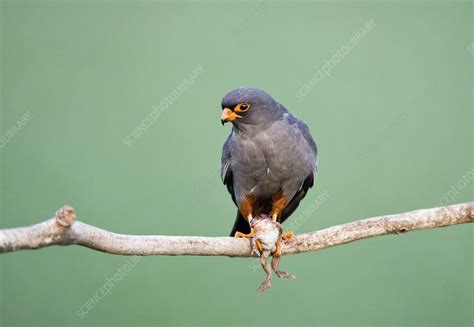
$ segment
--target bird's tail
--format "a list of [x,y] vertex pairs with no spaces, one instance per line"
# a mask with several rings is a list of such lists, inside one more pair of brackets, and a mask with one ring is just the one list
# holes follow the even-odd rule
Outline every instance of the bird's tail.
[[233,237],[237,231],[241,232],[245,234],[249,234],[250,232],[250,227],[248,222],[242,215],[238,209],[234,225],[231,233],[230,236]]

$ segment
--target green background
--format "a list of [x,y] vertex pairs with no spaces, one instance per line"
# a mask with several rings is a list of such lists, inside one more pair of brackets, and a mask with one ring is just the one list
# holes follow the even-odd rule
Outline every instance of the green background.
[[[65,203],[75,206],[80,220],[116,232],[136,234],[201,235],[228,235],[236,210],[219,177],[221,147],[231,128],[220,126],[220,99],[228,90],[245,84],[264,88],[308,124],[320,148],[320,173],[314,188],[294,215],[307,218],[295,231],[301,233],[362,218],[436,206],[451,187],[473,168],[472,65],[472,2],[277,2],[218,2],[98,1],[1,1],[1,136],[26,112],[31,112],[32,120],[1,150],[1,228],[29,225],[50,217]],[[274,280],[272,290],[257,297],[256,288],[265,276],[252,260],[221,257],[145,257],[84,318],[75,314],[130,258],[105,254],[78,247],[57,247],[0,255],[0,326],[132,325],[241,325],[434,326],[473,325],[473,226],[463,225],[367,240],[318,252],[282,258],[282,267],[298,276],[295,281]],[[199,64],[205,71],[132,146],[123,145],[123,138]],[[300,101],[295,94],[327,60],[373,17],[376,27]],[[450,203],[473,200],[472,179]],[[326,190],[328,197],[309,218],[303,212]]]

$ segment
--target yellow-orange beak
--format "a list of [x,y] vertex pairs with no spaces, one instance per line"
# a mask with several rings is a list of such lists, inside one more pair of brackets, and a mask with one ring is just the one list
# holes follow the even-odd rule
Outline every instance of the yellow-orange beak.
[[242,118],[241,116],[235,113],[235,112],[228,108],[225,108],[222,113],[221,117],[221,121],[222,125],[227,122],[231,122],[238,118]]

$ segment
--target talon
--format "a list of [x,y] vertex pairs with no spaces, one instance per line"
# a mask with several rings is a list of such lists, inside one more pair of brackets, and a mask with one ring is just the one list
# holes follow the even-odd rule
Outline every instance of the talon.
[[245,234],[241,232],[237,231],[234,235],[234,237],[239,238],[252,238],[254,236],[254,232],[252,228],[251,231],[249,234]]
[[295,235],[293,231],[287,231],[283,233],[281,237],[283,240],[287,240],[293,238]]

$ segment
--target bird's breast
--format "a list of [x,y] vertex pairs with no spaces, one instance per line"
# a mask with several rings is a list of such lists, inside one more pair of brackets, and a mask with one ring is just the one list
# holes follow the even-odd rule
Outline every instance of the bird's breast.
[[297,131],[289,130],[289,126],[280,126],[276,125],[274,128],[257,134],[252,137],[237,137],[234,144],[231,163],[234,174],[234,181],[236,190],[240,196],[250,195],[258,197],[272,196],[282,190],[284,184],[292,181],[296,184],[301,183],[311,171],[311,165],[310,158],[305,154],[310,152],[308,144]]

